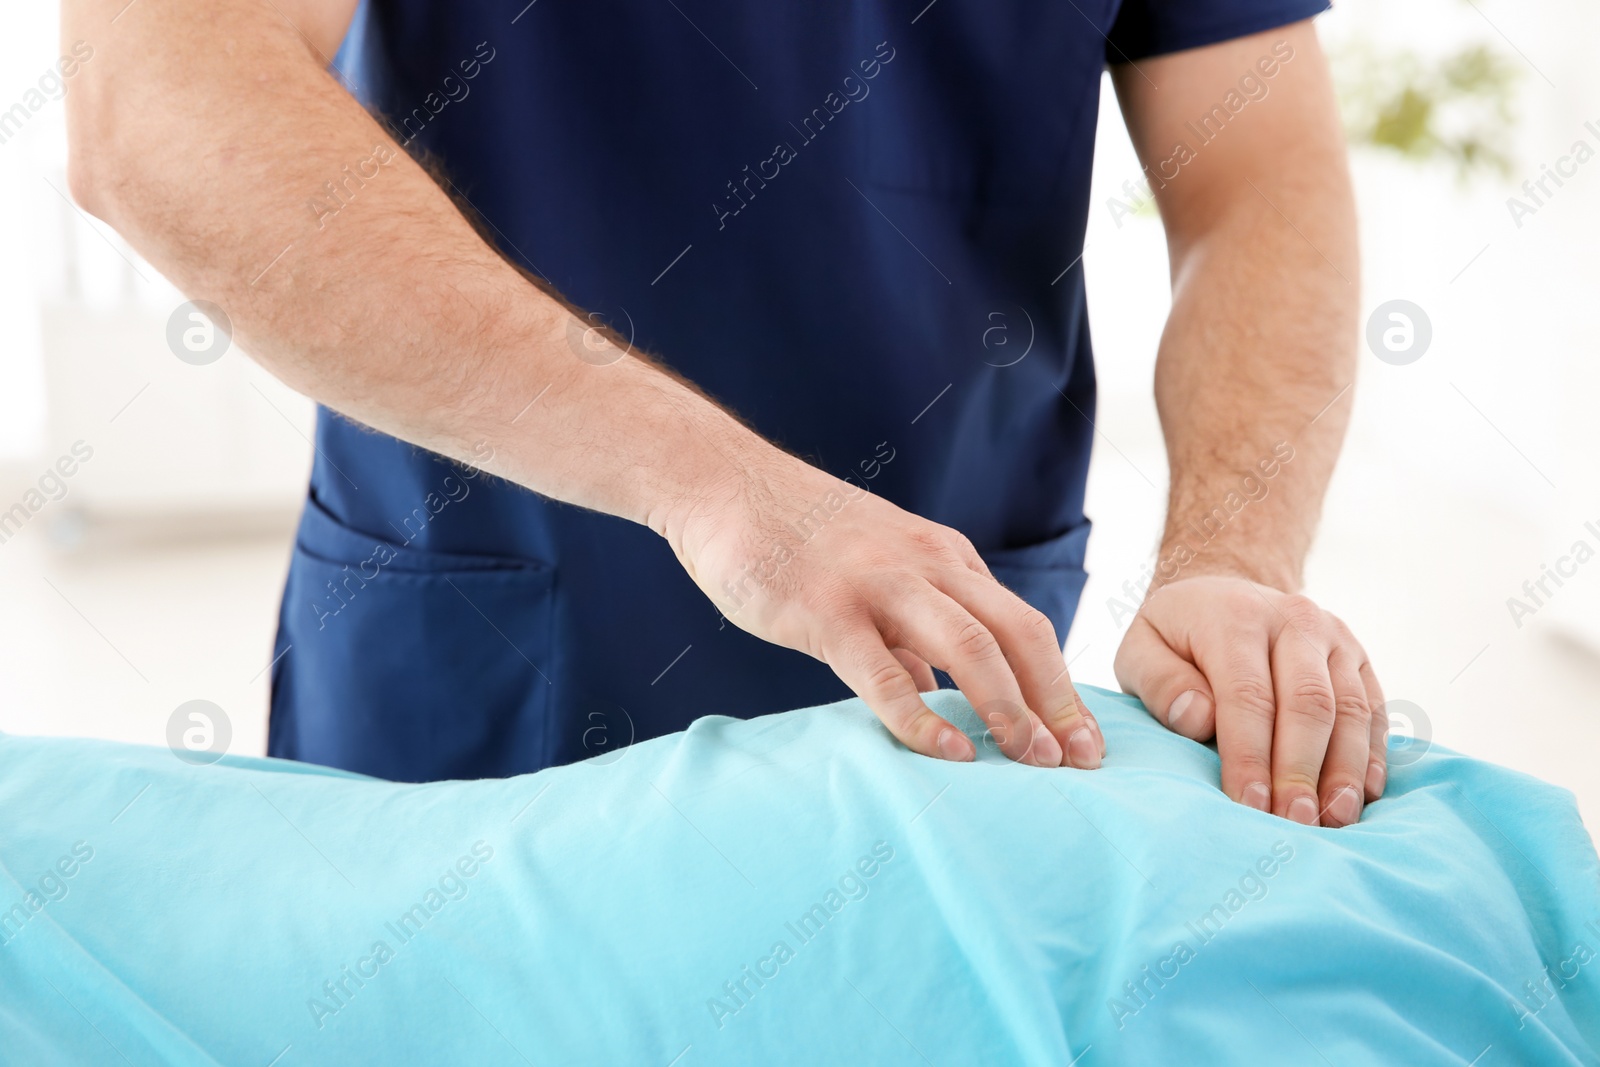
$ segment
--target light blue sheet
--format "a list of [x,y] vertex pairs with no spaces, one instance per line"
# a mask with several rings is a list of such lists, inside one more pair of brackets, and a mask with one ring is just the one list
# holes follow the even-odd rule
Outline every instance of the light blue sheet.
[[[1088,690],[1109,744],[1103,770],[1042,770],[1009,763],[985,746],[979,763],[959,766],[910,755],[855,701],[744,722],[715,717],[610,758],[510,780],[401,786],[274,761],[238,759],[196,768],[159,749],[60,739],[0,737],[0,1062],[7,1064],[632,1064],[683,1067],[711,1064],[1266,1064],[1595,1064],[1600,1043],[1600,867],[1568,793],[1507,770],[1438,750],[1393,772],[1389,792],[1354,829],[1303,828],[1228,802],[1218,791],[1215,751],[1166,732],[1126,697]],[[935,709],[982,736],[965,700],[952,691],[933,696]]]

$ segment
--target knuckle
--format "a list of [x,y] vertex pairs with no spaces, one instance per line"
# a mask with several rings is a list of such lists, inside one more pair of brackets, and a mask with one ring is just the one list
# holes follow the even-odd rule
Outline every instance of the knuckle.
[[1382,703],[1375,703],[1368,701],[1367,706],[1369,717],[1369,725],[1374,729],[1380,730],[1386,733],[1389,725],[1387,713]]
[[1369,728],[1372,720],[1372,711],[1364,695],[1352,692],[1336,697],[1335,716],[1342,719],[1347,719],[1364,728]]
[[908,676],[898,662],[891,660],[872,665],[863,678],[869,694],[882,699],[890,699],[902,696]]
[[999,653],[998,646],[989,631],[978,620],[970,618],[960,624],[952,636],[953,651],[960,657],[967,660],[988,660]]
[[1288,712],[1320,725],[1329,725],[1333,722],[1336,712],[1336,701],[1332,688],[1325,683],[1310,681],[1305,681],[1296,685],[1291,692]]
[[1269,720],[1273,717],[1275,710],[1275,699],[1270,685],[1263,680],[1253,677],[1248,677],[1236,681],[1228,691],[1229,701],[1249,716]]
[[1319,606],[1308,597],[1302,594],[1293,594],[1286,597],[1279,609],[1291,625],[1303,630],[1319,629],[1324,623],[1324,614]]
[[1056,643],[1057,636],[1053,625],[1044,613],[1030,606],[1025,605],[1020,613],[1019,628],[1022,636],[1026,639],[1032,641]]
[[1234,753],[1229,761],[1229,768],[1236,779],[1244,782],[1255,781],[1272,781],[1270,762],[1265,755],[1252,751]]
[[1312,599],[1303,593],[1293,593],[1284,595],[1279,608],[1287,613],[1295,612],[1302,613],[1316,612],[1320,615],[1320,609]]
[[1318,790],[1319,782],[1316,774],[1297,769],[1289,769],[1279,773],[1274,780],[1274,791],[1282,794],[1297,793],[1308,793],[1314,797],[1319,795]]
[[1086,726],[1088,721],[1079,710],[1074,702],[1068,701],[1058,706],[1046,709],[1040,716],[1042,722],[1050,729],[1066,730],[1069,735],[1080,726]]
[[935,526],[918,526],[909,533],[908,538],[917,549],[924,553],[941,559],[950,556],[952,552],[948,538],[948,533]]
[[871,622],[872,614],[871,606],[865,597],[848,582],[832,581],[824,583],[818,583],[809,590],[802,590],[796,600],[801,605],[817,616],[831,621],[833,625],[843,630],[852,629]]
[[968,537],[959,531],[952,528],[946,528],[944,532],[948,545],[963,556],[978,556],[977,551]]
[[1258,614],[1265,608],[1259,593],[1247,588],[1230,588],[1221,599],[1221,605],[1226,613],[1236,618],[1247,618]]

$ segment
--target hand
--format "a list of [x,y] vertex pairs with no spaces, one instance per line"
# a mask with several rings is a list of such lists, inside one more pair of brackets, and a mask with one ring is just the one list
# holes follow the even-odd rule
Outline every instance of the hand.
[[913,515],[868,492],[771,448],[697,505],[696,510],[668,524],[668,539],[690,576],[736,626],[766,640],[804,652],[829,665],[903,743],[918,753],[953,760],[972,760],[976,754],[967,736],[926,707],[918,692],[934,688],[933,667],[947,672],[970,701],[1007,757],[1039,766],[1056,766],[1098,767],[1105,748],[1100,729],[1072,686],[1054,629],[1047,618],[998,583],[963,534]]
[[1386,780],[1384,697],[1365,652],[1342,621],[1303,596],[1290,594],[1239,577],[1199,576],[1179,579],[1157,589],[1138,612],[1116,655],[1114,670],[1123,690],[1140,698],[1157,718],[1175,732],[1202,742],[1215,736],[1221,757],[1223,790],[1235,800],[1308,825],[1343,826],[1357,822],[1364,804],[1381,796]]

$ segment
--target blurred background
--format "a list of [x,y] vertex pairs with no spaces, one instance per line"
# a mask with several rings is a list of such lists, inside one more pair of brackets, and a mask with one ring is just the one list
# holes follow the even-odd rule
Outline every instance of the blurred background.
[[[1600,9],[1568,0],[1530,7],[1505,0],[1345,0],[1319,22],[1340,86],[1362,220],[1364,313],[1389,328],[1390,301],[1409,302],[1410,349],[1380,355],[1363,341],[1355,418],[1308,571],[1308,593],[1348,622],[1372,655],[1401,729],[1574,789],[1592,833],[1600,821],[1600,571],[1600,444],[1595,241],[1600,225],[1600,73],[1593,61]],[[312,408],[234,349],[204,366],[173,359],[166,331],[183,297],[108,229],[77,210],[67,195],[62,85],[46,77],[60,54],[54,3],[9,10],[0,48],[0,196],[9,209],[0,244],[0,600],[0,730],[163,743],[172,709],[193,698],[216,702],[231,718],[235,752],[264,750],[269,656],[289,547],[310,464]],[[1085,258],[1102,393],[1089,491],[1091,577],[1066,648],[1075,679],[1116,689],[1110,665],[1127,618],[1124,582],[1144,583],[1152,565],[1164,507],[1165,462],[1150,390],[1168,275],[1160,222],[1124,185],[1141,175],[1107,82]],[[1564,175],[1535,198],[1522,187],[1560,164]]]

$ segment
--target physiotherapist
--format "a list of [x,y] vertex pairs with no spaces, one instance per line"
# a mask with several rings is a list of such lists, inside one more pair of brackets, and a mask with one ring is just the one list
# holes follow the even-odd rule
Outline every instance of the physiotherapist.
[[[747,717],[859,694],[901,741],[927,756],[969,761],[973,745],[919,699],[942,671],[972,700],[1006,755],[1041,766],[1098,767],[1105,741],[1075,692],[1060,650],[1085,580],[1084,481],[1097,426],[1082,252],[1102,73],[1107,66],[1145,170],[1116,194],[1115,214],[1153,193],[1167,232],[1173,293],[1154,384],[1171,469],[1169,511],[1153,582],[1115,660],[1119,681],[1176,732],[1218,742],[1228,796],[1301,823],[1350,824],[1384,786],[1382,695],[1362,647],[1341,622],[1299,593],[1303,563],[1350,410],[1359,279],[1352,195],[1327,67],[1310,22],[1325,0],[771,0],[64,0],[64,38],[94,44],[68,93],[72,194],[192,297],[220,307],[238,344],[277,377],[321,403],[309,495],[289,571],[272,674],[271,754],[403,780],[507,775],[609,753],[714,712]],[[1271,485],[1239,508],[1241,485]]]

